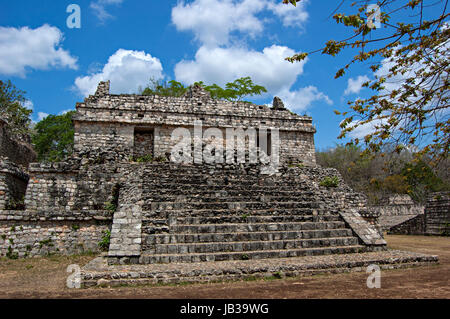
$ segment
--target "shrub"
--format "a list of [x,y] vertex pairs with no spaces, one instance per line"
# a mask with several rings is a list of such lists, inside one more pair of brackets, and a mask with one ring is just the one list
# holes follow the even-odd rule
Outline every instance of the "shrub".
[[154,161],[153,160],[153,158],[151,154],[148,154],[140,157],[138,157],[134,160],[139,163],[150,162]]
[[108,230],[107,230],[103,232],[103,236],[98,244],[99,248],[103,251],[108,251],[110,243],[111,232]]
[[13,252],[11,245],[10,247],[9,245],[8,250],[6,254],[6,257],[10,259],[18,259],[18,253]]
[[42,248],[45,244],[45,246],[49,246],[49,247],[53,246],[52,239],[50,238],[43,240],[39,242],[39,247]]
[[106,202],[105,203],[104,209],[113,213],[116,211],[117,207],[115,204],[108,201]]
[[339,180],[337,176],[332,176],[334,177],[327,176],[320,182],[320,186],[331,187],[337,187],[339,184]]

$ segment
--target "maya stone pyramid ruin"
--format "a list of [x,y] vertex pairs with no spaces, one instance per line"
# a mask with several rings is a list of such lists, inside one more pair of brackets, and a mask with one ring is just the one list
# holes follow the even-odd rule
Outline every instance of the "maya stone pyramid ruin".
[[[100,242],[110,233],[108,251],[83,268],[83,281],[86,287],[102,281],[121,283],[128,282],[193,281],[230,278],[277,272],[296,274],[307,270],[361,267],[374,262],[387,265],[407,265],[436,262],[437,257],[389,251],[376,223],[376,217],[367,210],[365,197],[349,188],[334,169],[320,167],[315,163],[314,128],[311,117],[291,113],[277,97],[272,107],[213,99],[200,87],[191,87],[183,97],[173,97],[109,94],[109,82],[100,82],[96,93],[77,104],[74,118],[75,140],[73,155],[64,162],[52,163],[32,163],[20,166],[4,159],[2,173],[3,198],[0,202],[0,248],[2,255],[13,254],[22,257],[52,253],[68,254],[100,250]],[[215,142],[230,143],[228,133],[240,129],[249,134],[251,128],[255,128],[256,135],[247,134],[244,144],[256,142],[256,156],[261,155],[262,136],[267,139],[266,156],[276,156],[277,168],[266,171],[267,165],[248,162],[252,152],[244,151],[244,163],[236,161],[236,153],[228,154]],[[185,150],[192,151],[191,162],[177,163],[173,161],[174,133],[177,129],[194,137]],[[22,206],[14,210],[8,203],[21,197],[25,198]],[[216,160],[211,163],[195,160],[209,154]],[[199,145],[195,139],[198,122],[202,123]],[[233,146],[236,135],[231,135]]]

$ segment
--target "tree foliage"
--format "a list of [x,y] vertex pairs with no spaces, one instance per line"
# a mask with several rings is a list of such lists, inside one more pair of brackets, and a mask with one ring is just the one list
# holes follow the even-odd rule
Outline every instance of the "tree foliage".
[[[380,17],[381,28],[375,28],[365,21],[376,12],[367,8],[374,1],[356,1],[351,5],[356,11],[351,14],[337,13],[332,16],[336,22],[349,28],[354,32],[346,39],[327,41],[322,49],[309,52],[303,52],[286,58],[289,62],[301,61],[311,54],[318,52],[332,56],[336,56],[344,50],[357,50],[356,55],[335,74],[335,78],[342,77],[350,66],[356,63],[361,63],[374,73],[374,79],[362,84],[374,92],[371,97],[348,102],[351,111],[341,114],[346,118],[340,123],[341,131],[339,138],[344,138],[358,127],[369,125],[373,127],[373,131],[366,135],[362,141],[356,138],[351,141],[355,144],[362,142],[367,146],[366,152],[376,153],[385,145],[395,145],[394,151],[401,152],[407,145],[419,149],[417,156],[428,154],[435,160],[447,158],[450,145],[449,91],[450,47],[450,26],[448,22],[448,1],[438,0],[412,0],[408,1],[394,0],[384,0],[376,2],[380,9]],[[299,0],[284,0],[283,3],[295,5]],[[343,0],[336,11],[340,9]]]
[[73,150],[74,138],[74,127],[72,121],[72,117],[75,113],[75,110],[61,115],[49,115],[35,125],[32,137],[32,142],[37,153],[39,161],[46,161],[53,162],[62,160],[71,154]]
[[166,81],[151,79],[150,81],[150,85],[144,89],[141,93],[143,95],[153,95],[168,96],[179,97],[183,95],[188,89],[181,83],[173,80],[166,82]]
[[16,88],[10,80],[4,82],[0,80],[0,117],[7,121],[12,135],[20,139],[28,139],[28,135],[30,132],[30,125],[31,121],[30,116],[32,111],[23,106],[23,105],[26,100],[24,96],[25,92]]
[[[267,92],[266,88],[262,86],[254,84],[250,77],[242,77],[232,82],[228,82],[223,88],[216,84],[209,85],[205,85],[203,81],[193,83],[201,86],[210,93],[212,98],[217,99],[223,99],[231,101],[242,101],[243,98],[249,96],[260,95],[265,92]],[[178,97],[183,95],[188,90],[182,83],[172,80],[167,82],[163,81],[157,81],[152,78],[150,85],[143,90],[141,94],[144,95],[152,95],[171,96]]]
[[223,99],[231,101],[242,101],[243,98],[249,96],[260,95],[263,93],[267,92],[266,88],[262,86],[254,84],[250,77],[241,77],[232,82],[226,83],[225,88],[222,88],[216,84],[206,86],[201,82],[197,82],[197,84],[202,85],[206,90],[210,92],[212,98]]
[[384,149],[372,156],[364,152],[361,146],[353,145],[337,145],[336,147],[320,152],[316,152],[316,156],[318,164],[325,167],[332,167],[337,169],[342,176],[345,182],[355,190],[367,194],[370,203],[377,204],[382,200],[394,194],[409,194],[416,202],[424,202],[429,193],[444,190],[450,190],[450,182],[448,172],[448,159],[441,162],[441,166],[435,167],[431,167],[430,162],[430,158],[426,156],[419,156],[406,150],[399,153],[394,152]]

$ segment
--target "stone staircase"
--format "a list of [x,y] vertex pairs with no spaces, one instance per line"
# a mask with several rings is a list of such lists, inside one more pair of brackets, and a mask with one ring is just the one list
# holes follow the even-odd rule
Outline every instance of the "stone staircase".
[[[141,191],[139,202],[142,206],[142,216],[133,219],[142,221],[141,225],[132,227],[141,229],[141,251],[139,257],[135,252],[127,256],[142,264],[221,261],[309,256],[354,253],[384,248],[384,245],[367,245],[350,226],[339,212],[339,203],[335,202],[336,194],[344,194],[351,191],[343,184],[332,190],[319,185],[321,178],[335,172],[327,169],[315,168],[283,168],[278,175],[269,176],[259,174],[257,166],[241,166],[207,167],[199,165],[179,166],[173,164],[163,163],[161,164],[146,164],[139,168]],[[119,253],[110,250],[111,263],[117,262],[117,257],[127,257],[126,247]],[[361,221],[355,221],[369,227],[360,216]],[[113,248],[120,250],[120,240]],[[115,214],[122,217],[127,215],[119,211]],[[134,236],[132,242],[137,243]]]

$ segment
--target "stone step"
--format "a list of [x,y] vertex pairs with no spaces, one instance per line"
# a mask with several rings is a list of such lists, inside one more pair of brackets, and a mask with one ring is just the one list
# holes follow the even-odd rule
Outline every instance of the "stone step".
[[213,171],[216,172],[232,172],[238,174],[248,174],[248,171],[259,172],[259,164],[252,164],[247,163],[244,168],[239,165],[230,166],[229,164],[223,162],[223,166],[219,168],[218,164],[214,164],[213,166],[209,166],[203,163],[199,164],[182,165],[174,163],[168,162],[159,163],[155,162],[150,163],[143,163],[138,166],[144,166],[143,169],[144,173],[148,174],[157,173],[164,173],[169,172],[176,170],[182,172],[193,173],[191,172],[200,173],[209,173]]
[[200,201],[204,203],[224,202],[228,202],[232,203],[237,202],[253,202],[257,201],[264,202],[306,202],[304,197],[287,196],[279,195],[262,195],[255,192],[254,194],[246,196],[229,196],[221,194],[219,197],[217,194],[210,196],[202,194],[198,194],[189,196],[183,196],[165,195],[147,196],[143,196],[142,200],[146,201],[150,200],[155,203],[165,203],[196,202]]
[[[171,218],[187,218],[191,217],[202,218],[212,217],[219,218],[238,218],[240,222],[247,217],[255,216],[256,217],[271,217],[275,218],[281,216],[289,216],[293,218],[297,217],[318,216],[312,221],[318,221],[325,219],[329,216],[339,216],[337,211],[324,212],[320,209],[305,208],[277,209],[272,208],[266,209],[253,209],[251,210],[243,208],[245,209],[182,209],[160,210],[156,209],[152,210],[147,209],[143,211],[142,215],[144,219],[150,219],[155,220]],[[279,217],[276,221],[280,221]]]
[[[387,251],[368,252],[353,254],[338,254],[331,257],[324,254],[313,256],[301,256],[297,258],[278,258],[254,260],[238,260],[218,262],[210,262],[192,263],[192,256],[189,263],[181,263],[169,265],[156,263],[143,265],[108,265],[106,257],[97,257],[82,268],[81,275],[83,288],[99,286],[149,285],[164,284],[206,283],[211,282],[262,278],[307,276],[315,274],[326,274],[348,272],[365,272],[369,265],[379,265],[382,270],[434,265],[438,264],[438,257],[434,256],[395,250],[385,250]],[[150,262],[150,255],[143,258]]]
[[[151,168],[143,170],[143,175],[157,177],[161,176],[166,177],[189,176],[197,175],[210,176],[214,176],[238,178],[240,177],[245,178],[255,178],[259,179],[264,178],[273,178],[273,176],[265,175],[260,173],[260,169],[253,170],[239,169],[226,169],[220,168],[213,169],[205,167],[199,167],[192,169],[192,167],[185,167],[181,165],[176,165],[171,168],[167,167],[162,169],[156,170]],[[291,174],[287,171],[279,170],[278,174],[282,175],[287,177],[298,178],[298,176],[293,170]]]
[[170,210],[177,209],[175,210],[186,209],[227,209],[231,210],[236,209],[257,210],[266,209],[285,209],[308,208],[319,208],[319,204],[312,202],[301,202],[297,201],[283,202],[258,202],[252,201],[254,202],[154,202],[146,203],[141,207],[145,210]]
[[139,258],[139,263],[145,264],[168,263],[187,263],[198,262],[215,261],[238,260],[274,258],[300,257],[305,256],[312,256],[336,254],[345,254],[361,252],[365,250],[364,246],[358,245],[351,246],[338,246],[330,247],[304,248],[275,250],[235,252],[202,253],[189,254],[163,254],[159,255],[149,254],[144,254]]
[[[260,215],[256,216],[252,215],[247,215],[243,214],[243,215],[232,216],[228,215],[217,216],[211,217],[207,216],[195,217],[179,217],[176,219],[176,223],[183,224],[212,224],[235,223],[264,223],[297,222],[303,222],[312,221],[316,222],[321,221],[340,221],[341,219],[339,215],[335,214],[319,215],[315,215],[315,216],[311,214],[307,215],[266,215],[268,216]],[[272,214],[269,211],[268,214]]]
[[273,187],[271,188],[287,187],[286,191],[287,190],[291,189],[310,189],[310,185],[305,184],[300,182],[284,180],[273,181],[265,181],[261,182],[246,180],[233,180],[225,181],[218,179],[213,178],[206,180],[199,178],[193,177],[189,179],[181,179],[167,178],[155,179],[151,182],[143,183],[143,189],[166,188],[168,187],[173,188],[187,187],[210,186],[233,187],[250,187],[254,186],[263,187]]
[[244,175],[240,176],[221,174],[207,175],[203,174],[185,175],[175,172],[168,176],[160,175],[156,174],[144,175],[143,185],[151,185],[155,182],[168,183],[166,182],[172,183],[177,182],[185,184],[195,180],[195,183],[208,184],[212,183],[221,185],[225,184],[236,184],[243,183],[275,185],[284,184],[300,184],[307,187],[307,181],[296,176],[284,176],[280,178],[265,177],[261,175],[257,176]]
[[[155,178],[152,183],[143,183],[144,187],[148,185],[148,186],[152,186],[156,183],[164,185],[168,183],[175,183],[181,185],[231,185],[235,184],[244,185],[254,185],[258,181],[253,181],[248,179],[236,180],[218,178],[212,176],[207,178],[200,176],[188,176],[180,178],[172,177],[165,178],[163,177]],[[284,182],[278,181],[277,185]],[[270,184],[274,186],[276,182]]]
[[310,192],[311,188],[294,184],[278,185],[264,185],[252,184],[244,185],[236,184],[232,185],[196,184],[187,184],[181,185],[173,182],[169,183],[165,183],[161,184],[157,180],[152,183],[147,185],[143,185],[143,195],[150,191],[176,192],[193,191],[200,192],[202,193],[206,191],[241,191],[245,190],[255,192],[268,192],[270,193],[282,191],[287,191]]
[[334,221],[330,222],[299,222],[277,223],[252,223],[208,224],[181,224],[171,225],[170,228],[171,233],[185,234],[216,233],[254,232],[279,231],[290,231],[313,230],[325,230],[346,228],[344,221]]
[[147,253],[162,254],[175,254],[198,253],[236,252],[258,251],[265,250],[274,250],[306,248],[328,247],[357,245],[359,240],[355,237],[350,237],[345,237],[316,238],[308,239],[298,239],[251,241],[221,242],[191,243],[161,244],[156,245],[155,250],[148,250]]
[[[244,196],[253,196],[256,194],[261,195],[274,196],[273,189],[267,190],[259,190],[257,191],[246,189],[211,190],[209,189],[202,190],[201,192],[196,188],[191,189],[187,188],[181,188],[176,190],[164,189],[147,189],[144,196],[174,196],[196,196],[203,195],[206,197],[224,197],[228,196],[233,197]],[[313,198],[318,194],[311,191],[299,191],[290,189],[292,190],[277,191],[276,195],[279,196],[292,197],[306,199]]]
[[143,241],[144,245],[148,246],[162,244],[195,243],[222,242],[264,241],[287,240],[321,238],[348,237],[352,237],[352,231],[349,229],[343,228],[341,229],[319,230],[289,231],[252,232],[219,233],[209,234],[161,234],[144,236]]

